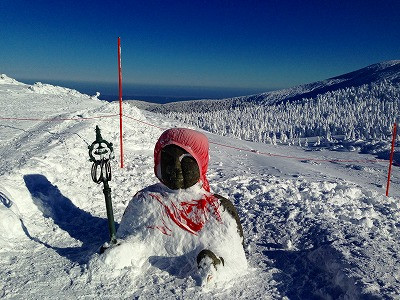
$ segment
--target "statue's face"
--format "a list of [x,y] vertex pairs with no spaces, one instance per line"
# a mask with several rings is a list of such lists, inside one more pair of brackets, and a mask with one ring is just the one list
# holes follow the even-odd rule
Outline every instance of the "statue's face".
[[190,187],[197,183],[200,177],[200,173],[199,168],[195,159],[186,151],[180,147],[175,145],[166,145],[161,151],[161,174],[164,184],[171,189],[185,189]]

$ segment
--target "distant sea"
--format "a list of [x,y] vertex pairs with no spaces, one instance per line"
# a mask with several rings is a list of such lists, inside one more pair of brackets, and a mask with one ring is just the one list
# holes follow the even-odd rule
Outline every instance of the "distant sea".
[[[210,99],[220,99],[233,97],[250,95],[269,91],[271,89],[240,88],[206,87],[178,86],[144,85],[123,83],[123,100],[140,100],[150,102],[163,104],[167,103],[187,100]],[[38,81],[45,83],[69,88],[77,90],[82,93],[93,95],[100,91],[100,99],[108,101],[115,101],[119,99],[118,83],[106,83],[65,81],[47,80],[16,79],[24,83],[33,84]]]

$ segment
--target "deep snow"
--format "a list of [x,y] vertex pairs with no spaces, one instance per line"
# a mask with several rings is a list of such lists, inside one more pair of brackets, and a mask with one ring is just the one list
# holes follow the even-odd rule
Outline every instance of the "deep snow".
[[[205,132],[210,141],[210,165],[208,175],[212,191],[231,199],[238,209],[245,235],[245,250],[249,266],[247,273],[222,284],[202,287],[191,276],[184,276],[178,271],[184,262],[178,257],[158,257],[158,263],[141,268],[112,268],[105,260],[118,264],[118,255],[101,256],[97,252],[100,246],[109,239],[102,187],[91,181],[87,147],[95,138],[94,127],[99,124],[104,138],[114,143],[117,158],[113,162],[112,195],[116,222],[120,223],[124,211],[136,191],[158,182],[153,172],[153,147],[163,130],[148,124],[164,128],[186,125],[125,105],[124,125],[125,169],[119,169],[119,125],[117,104],[103,102],[67,89],[38,84],[32,87],[2,76],[0,80],[0,142],[1,163],[0,169],[0,297],[26,299],[52,298],[65,299],[89,298],[198,299],[320,299],[392,299],[400,295],[399,228],[399,213],[400,169],[394,166],[390,197],[385,197],[387,161],[365,162],[376,159],[372,155],[332,151],[307,151],[300,147],[277,146],[241,141]],[[44,121],[30,120],[12,120],[3,118],[48,119]],[[284,158],[282,154],[299,158]]]

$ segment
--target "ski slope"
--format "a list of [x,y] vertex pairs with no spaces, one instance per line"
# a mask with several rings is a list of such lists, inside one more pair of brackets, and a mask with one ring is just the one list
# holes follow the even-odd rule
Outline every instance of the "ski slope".
[[115,219],[118,224],[129,201],[138,190],[157,182],[153,169],[153,148],[163,129],[184,125],[128,105],[124,108],[124,140],[125,168],[119,168],[119,127],[118,106],[68,89],[38,84],[30,87],[2,75],[0,82],[0,151],[1,155],[0,178],[0,297],[7,299],[73,299],[82,298],[95,299],[334,299],[395,299],[400,293],[399,227],[400,203],[400,168],[394,166],[390,197],[384,197],[388,162],[378,161],[372,155],[324,150],[311,152],[299,147],[275,146],[238,140],[207,133],[210,143],[210,163],[208,175],[212,191],[231,199],[237,207],[244,229],[246,254],[250,268],[246,274],[224,283],[202,287],[190,276],[184,276],[176,270],[181,263],[178,258],[165,258],[163,263],[153,264],[149,262],[142,268],[112,268],[98,252],[99,247],[109,239],[102,186],[91,181],[87,147],[95,140],[95,126],[100,125],[103,138],[114,143],[116,157],[112,165],[113,178],[111,183]]

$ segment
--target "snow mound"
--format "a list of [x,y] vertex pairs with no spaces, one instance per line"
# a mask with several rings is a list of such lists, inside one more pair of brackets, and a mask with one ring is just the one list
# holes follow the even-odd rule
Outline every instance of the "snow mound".
[[0,84],[12,84],[21,85],[24,83],[19,82],[15,79],[9,77],[5,74],[1,74],[0,77]]
[[0,188],[0,245],[0,249],[4,249],[7,245],[11,245],[13,240],[24,235],[19,211],[17,207],[6,190],[4,188]]
[[154,226],[162,217],[165,208],[156,200],[150,198],[156,194],[167,198],[166,203],[172,203],[187,202],[194,198],[202,196],[204,191],[199,184],[184,190],[173,191],[166,196],[166,188],[161,184],[157,184],[147,188],[132,199],[123,215],[117,235],[121,238],[122,244],[107,251],[102,259],[105,263],[115,269],[130,268],[134,270],[140,269],[145,270],[152,266],[179,277],[192,277],[199,284],[204,284],[201,274],[197,271],[196,258],[202,249],[212,250],[218,257],[222,257],[224,261],[224,267],[218,267],[213,279],[214,283],[224,282],[246,273],[247,263],[242,243],[242,239],[237,232],[237,224],[227,211],[220,208],[220,221],[211,215],[200,232],[194,234],[179,228],[173,223],[169,224],[167,220],[162,220],[168,232],[164,232],[160,226]]
[[[253,252],[252,257],[256,256],[254,252],[262,251],[263,255],[274,261],[274,266],[284,274],[283,278],[284,294],[295,299],[311,299],[310,294],[319,295],[324,299],[369,299],[367,295],[378,294],[385,295],[398,293],[398,287],[395,283],[399,275],[400,265],[397,258],[399,247],[396,241],[399,235],[398,222],[400,206],[397,199],[382,195],[345,182],[336,182],[326,181],[312,182],[304,180],[281,180],[273,176],[267,176],[263,179],[249,179],[245,177],[230,178],[229,182],[231,198],[236,198],[241,204],[242,211],[245,215],[243,227],[247,229],[245,236],[253,236],[249,244]],[[386,284],[379,285],[381,278]],[[370,290],[377,286],[377,290]],[[250,264],[256,262],[250,260]]]
[[[64,95],[76,97],[90,97],[90,96],[81,93],[74,89],[51,85],[52,84],[44,84],[40,82],[37,82],[33,85],[31,85],[27,88],[31,91],[37,94],[41,94],[60,95]],[[91,96],[92,99],[97,99],[100,94],[98,91],[95,96]]]

